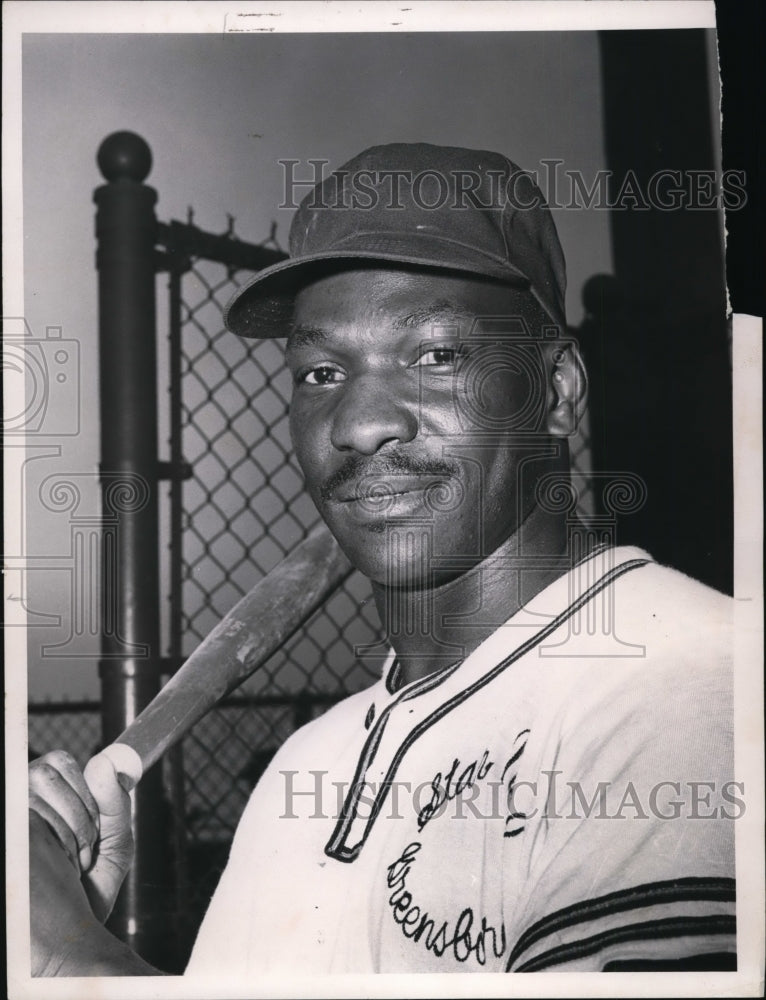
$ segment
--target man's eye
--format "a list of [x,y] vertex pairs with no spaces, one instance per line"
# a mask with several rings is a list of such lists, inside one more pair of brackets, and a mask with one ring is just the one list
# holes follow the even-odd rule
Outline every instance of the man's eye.
[[424,351],[416,360],[415,365],[427,367],[436,366],[454,366],[457,362],[460,356],[460,350],[456,347],[435,347]]
[[317,366],[301,371],[296,374],[296,382],[299,384],[305,384],[317,386],[329,385],[337,383],[345,380],[345,374],[341,369],[326,365]]

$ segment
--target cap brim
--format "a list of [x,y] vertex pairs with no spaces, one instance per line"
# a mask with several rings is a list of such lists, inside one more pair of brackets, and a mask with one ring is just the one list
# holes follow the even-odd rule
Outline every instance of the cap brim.
[[[423,243],[433,243],[432,253],[415,254],[397,250],[393,240],[378,250],[358,250],[348,249],[323,252],[283,261],[259,272],[232,297],[224,310],[224,320],[228,329],[240,336],[252,338],[278,338],[287,336],[295,294],[322,266],[336,263],[340,266],[366,262],[372,263],[401,264],[445,271],[464,272],[505,282],[516,287],[530,287],[529,279],[507,262],[488,255],[482,255],[459,244],[437,238],[423,237]],[[411,237],[406,244],[411,248]]]

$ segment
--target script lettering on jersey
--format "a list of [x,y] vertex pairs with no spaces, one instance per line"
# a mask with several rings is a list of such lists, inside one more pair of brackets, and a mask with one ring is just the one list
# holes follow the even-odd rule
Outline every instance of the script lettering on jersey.
[[506,950],[506,932],[502,922],[499,930],[487,922],[487,918],[482,916],[480,922],[471,907],[463,907],[453,926],[447,921],[439,922],[414,902],[412,893],[407,889],[407,881],[422,844],[416,840],[408,845],[401,855],[387,870],[387,885],[391,892],[388,902],[394,919],[406,937],[423,944],[427,950],[440,957],[449,951],[458,962],[465,962],[473,956],[478,965],[485,967],[488,958],[501,958]]
[[527,815],[516,807],[515,800],[518,774],[516,766],[524,752],[530,730],[525,729],[518,734],[514,742],[513,752],[504,767],[501,776],[501,782],[504,786],[506,791],[506,812],[504,838],[511,838],[519,835],[523,831]]
[[446,803],[455,799],[468,789],[472,789],[478,781],[485,778],[493,766],[493,762],[489,760],[489,750],[485,750],[480,759],[474,761],[462,768],[458,776],[457,771],[462,766],[460,760],[456,758],[444,777],[441,772],[437,772],[431,783],[432,795],[430,800],[420,809],[417,819],[418,830],[422,831],[428,822],[443,808]]
[[[458,758],[454,758],[450,767],[444,772],[437,772],[430,783],[431,797],[417,814],[417,826],[420,833],[432,819],[442,814],[448,803],[460,799],[468,790],[472,793],[468,802],[472,803],[479,793],[478,784],[485,780],[495,766],[486,749],[481,756],[465,765]],[[511,754],[503,767],[498,782],[492,782],[492,816],[497,815],[499,790],[504,789],[506,802],[505,837],[517,836],[524,828],[525,814],[517,810],[514,803],[517,777],[517,765],[525,749],[529,730],[524,729],[515,736]],[[474,806],[471,810],[476,817],[482,815]]]

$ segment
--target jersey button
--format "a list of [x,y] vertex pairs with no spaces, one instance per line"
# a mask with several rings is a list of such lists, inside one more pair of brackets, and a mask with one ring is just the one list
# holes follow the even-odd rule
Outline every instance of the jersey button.
[[370,705],[365,718],[364,726],[367,731],[370,727],[375,717],[375,707],[374,703]]

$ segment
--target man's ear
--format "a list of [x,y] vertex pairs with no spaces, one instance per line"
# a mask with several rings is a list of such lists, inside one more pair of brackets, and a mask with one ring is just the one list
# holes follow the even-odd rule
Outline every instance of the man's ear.
[[568,437],[576,431],[584,411],[587,392],[587,378],[585,368],[578,350],[573,343],[553,345],[548,358],[547,370],[549,382],[548,405],[546,420],[546,430],[553,436]]

